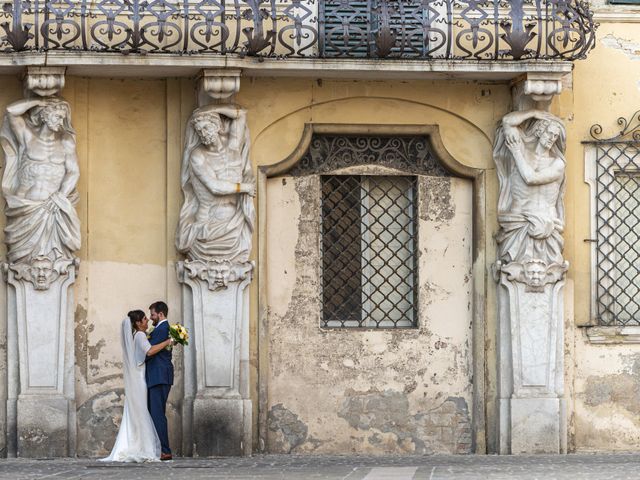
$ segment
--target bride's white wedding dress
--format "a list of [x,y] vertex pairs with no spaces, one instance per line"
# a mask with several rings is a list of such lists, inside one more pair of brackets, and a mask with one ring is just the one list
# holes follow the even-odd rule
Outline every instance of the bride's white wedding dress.
[[145,378],[145,364],[146,354],[151,346],[148,341],[144,332],[139,331],[132,335],[131,322],[127,318],[122,321],[121,339],[123,352],[123,362],[125,393],[124,411],[120,428],[113,448],[109,457],[100,460],[103,461],[132,462],[159,461],[161,450],[160,442],[147,407],[147,388]]

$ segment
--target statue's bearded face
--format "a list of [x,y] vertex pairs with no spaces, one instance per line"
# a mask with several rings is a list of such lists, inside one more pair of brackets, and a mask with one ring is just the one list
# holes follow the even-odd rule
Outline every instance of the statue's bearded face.
[[55,132],[60,131],[63,127],[64,121],[66,114],[64,107],[53,105],[51,105],[44,108],[41,114],[42,121],[49,129]]
[[557,140],[560,134],[560,127],[555,123],[548,123],[545,127],[540,129],[539,138],[539,143],[546,149],[551,149]]
[[201,141],[205,145],[217,145],[219,142],[219,134],[221,127],[219,117],[211,116],[201,117],[195,120],[194,127]]

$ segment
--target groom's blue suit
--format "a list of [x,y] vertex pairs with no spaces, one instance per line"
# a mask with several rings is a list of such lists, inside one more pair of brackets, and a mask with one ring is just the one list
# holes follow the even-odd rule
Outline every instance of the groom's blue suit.
[[[146,363],[146,380],[148,392],[148,408],[160,440],[161,444],[162,453],[167,454],[171,454],[168,438],[167,420],[165,415],[167,399],[173,382],[174,372],[172,361],[172,351],[164,349],[155,355],[147,358]],[[168,321],[163,321],[157,325],[151,334],[149,341],[151,345],[155,345],[169,339],[169,325]]]

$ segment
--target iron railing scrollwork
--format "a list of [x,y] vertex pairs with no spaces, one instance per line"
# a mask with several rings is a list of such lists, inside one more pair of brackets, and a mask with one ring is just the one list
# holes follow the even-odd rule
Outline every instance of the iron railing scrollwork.
[[595,294],[597,322],[601,325],[640,325],[640,110],[627,119],[621,116],[616,122],[620,130],[615,135],[608,137],[603,134],[603,127],[598,124],[593,125],[590,130],[593,141],[585,142],[595,147],[595,211],[596,229],[595,248]]
[[0,52],[16,52],[32,50],[68,50],[129,53],[226,54],[272,57],[447,59],[496,60],[551,59],[573,60],[583,58],[594,46],[597,25],[586,1],[576,0],[278,0],[0,0]]

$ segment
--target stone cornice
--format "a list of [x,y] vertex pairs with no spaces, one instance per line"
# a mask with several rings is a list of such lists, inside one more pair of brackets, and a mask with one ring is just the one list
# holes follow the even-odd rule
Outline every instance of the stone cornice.
[[572,63],[567,61],[512,61],[436,60],[430,61],[416,60],[332,59],[307,58],[303,59],[282,59],[223,56],[193,56],[166,54],[130,55],[126,56],[116,53],[68,52],[50,51],[45,53],[28,52],[0,55],[0,75],[17,74],[32,66],[67,67],[67,75],[115,77],[196,77],[202,69],[240,69],[245,77],[267,76],[281,77],[339,78],[380,80],[393,79],[472,80],[504,82],[511,81],[525,73],[565,75],[572,71]]

